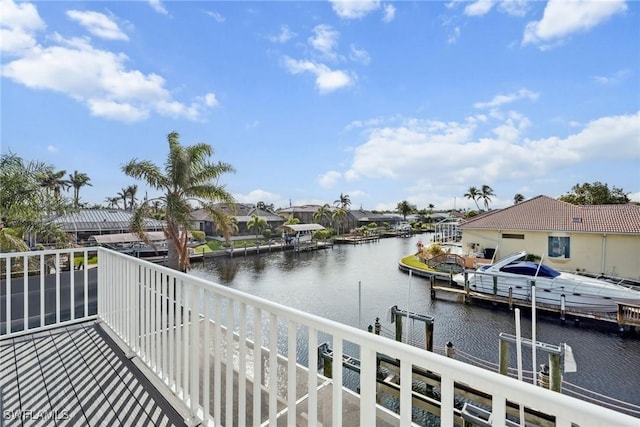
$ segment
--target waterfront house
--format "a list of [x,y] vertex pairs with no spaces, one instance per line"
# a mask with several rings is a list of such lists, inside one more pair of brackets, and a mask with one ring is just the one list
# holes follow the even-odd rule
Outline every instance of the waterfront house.
[[493,210],[474,218],[468,220],[461,225],[463,251],[476,253],[494,249],[496,258],[522,250],[543,258],[543,262],[559,270],[576,271],[599,275],[640,280],[640,206],[633,204],[595,205],[574,205],[541,195],[503,209]]
[[[73,242],[77,244],[85,244],[92,236],[96,235],[117,234],[130,232],[130,226],[133,213],[129,211],[114,209],[86,209],[53,217],[45,220],[56,225],[63,231],[69,234]],[[155,231],[162,231],[165,225],[164,221],[149,218],[145,218],[144,223],[144,230],[148,232]],[[39,243],[46,243],[39,240],[37,235],[28,236],[29,243],[32,247]]]
[[[247,228],[247,223],[254,214],[267,222],[268,228],[274,232],[285,222],[284,218],[272,212],[257,208],[256,205],[250,204],[235,203],[231,206],[221,203],[215,205],[215,208],[231,216],[237,224],[238,228],[237,236],[255,236],[255,232]],[[209,214],[204,209],[197,209],[192,214],[192,227],[196,230],[204,231],[206,236],[220,236],[215,223]]]

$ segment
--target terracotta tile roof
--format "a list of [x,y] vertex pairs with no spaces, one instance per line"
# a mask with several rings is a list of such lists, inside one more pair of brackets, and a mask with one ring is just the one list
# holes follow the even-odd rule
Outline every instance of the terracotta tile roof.
[[538,231],[562,231],[571,232],[640,234],[640,206],[633,204],[603,205],[575,205],[557,200],[546,196],[541,195],[506,208],[493,211],[469,220],[460,226],[464,229],[486,229],[509,230]]

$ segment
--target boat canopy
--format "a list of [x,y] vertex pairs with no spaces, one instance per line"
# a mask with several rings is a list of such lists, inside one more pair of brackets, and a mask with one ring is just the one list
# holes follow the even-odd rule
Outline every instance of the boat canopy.
[[513,274],[524,275],[534,277],[534,276],[541,277],[553,278],[558,276],[561,274],[559,272],[550,267],[533,262],[525,261],[520,261],[511,263],[501,268],[500,271]]
[[326,228],[319,224],[286,224],[281,227],[286,231],[297,232],[307,232],[323,230]]
[[[90,237],[99,244],[110,244],[127,243],[142,242],[143,240],[135,233],[119,233],[115,234],[94,235]],[[149,241],[162,241],[168,239],[163,231],[154,231],[152,232],[147,232],[145,233]]]

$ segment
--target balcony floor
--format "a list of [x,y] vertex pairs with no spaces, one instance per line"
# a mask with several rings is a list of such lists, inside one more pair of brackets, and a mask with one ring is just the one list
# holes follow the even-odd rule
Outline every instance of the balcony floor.
[[178,413],[132,362],[126,358],[122,351],[94,321],[0,341],[0,408],[5,425],[52,425],[55,419],[57,424],[72,425],[112,425],[161,426],[184,425],[184,421]]

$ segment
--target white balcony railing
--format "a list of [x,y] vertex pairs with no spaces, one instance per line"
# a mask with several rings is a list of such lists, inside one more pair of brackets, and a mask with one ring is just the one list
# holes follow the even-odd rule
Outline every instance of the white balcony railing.
[[[547,424],[565,427],[603,425],[638,426],[638,419],[375,335],[246,294],[144,261],[101,248],[80,250],[48,251],[0,255],[4,267],[0,295],[0,339],[95,317],[119,339],[131,356],[138,357],[161,383],[184,404],[190,415],[189,422],[222,425],[406,425],[411,425],[414,401],[412,389],[413,369],[418,368],[439,376],[440,401],[434,401],[440,425],[450,426],[460,422],[460,411],[454,407],[457,385],[466,385],[490,395],[490,403],[485,409],[486,423],[495,426],[511,425],[519,417],[513,403],[547,415]],[[397,415],[377,405],[377,357],[380,353],[399,361],[399,394]],[[333,351],[332,380],[319,374],[317,346],[328,341]],[[98,253],[98,268],[64,272],[62,266],[78,254],[86,267],[91,253]],[[347,371],[342,359],[345,354],[358,358],[360,371],[357,375]],[[34,265],[36,276],[26,276],[21,273]]]

